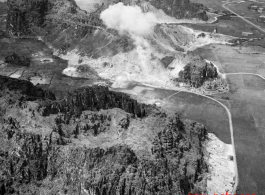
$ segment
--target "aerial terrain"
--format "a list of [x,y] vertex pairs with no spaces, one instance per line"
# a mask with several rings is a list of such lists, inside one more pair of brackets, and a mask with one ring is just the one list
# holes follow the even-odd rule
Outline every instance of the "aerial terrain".
[[0,0],[0,195],[18,194],[39,195],[59,194],[106,195],[133,195],[242,194],[250,194],[263,195],[265,191],[265,93],[265,3],[261,0],[227,1],[211,0]]

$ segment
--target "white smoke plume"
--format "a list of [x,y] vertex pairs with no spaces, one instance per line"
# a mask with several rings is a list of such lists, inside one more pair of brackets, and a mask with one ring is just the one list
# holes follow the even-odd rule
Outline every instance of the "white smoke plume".
[[151,70],[152,72],[152,67],[150,67],[150,63],[152,50],[149,43],[145,38],[146,36],[150,35],[154,32],[154,28],[157,20],[156,16],[152,13],[144,13],[139,6],[126,6],[122,3],[117,3],[117,4],[109,6],[109,8],[103,11],[100,17],[108,28],[114,29],[118,31],[121,36],[125,34],[130,36],[134,41],[139,60],[142,71],[149,74]]
[[128,33],[132,35],[140,36],[144,36],[152,33],[154,28],[156,24],[157,19],[155,15],[152,13],[143,13],[140,7],[138,6],[125,6],[123,3],[120,3],[109,6],[110,7],[102,12],[100,17],[103,21],[107,27],[115,29],[121,34]]

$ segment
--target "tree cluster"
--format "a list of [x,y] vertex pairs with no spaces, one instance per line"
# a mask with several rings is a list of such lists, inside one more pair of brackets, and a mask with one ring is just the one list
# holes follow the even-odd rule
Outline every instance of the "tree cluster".
[[29,66],[30,64],[30,58],[22,56],[19,56],[17,53],[13,52],[14,53],[10,55],[5,57],[5,63],[18,65],[23,66]]

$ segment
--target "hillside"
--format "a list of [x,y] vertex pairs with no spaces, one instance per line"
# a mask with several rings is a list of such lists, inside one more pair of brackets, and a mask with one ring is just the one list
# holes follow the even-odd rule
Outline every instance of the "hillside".
[[[1,68],[0,87],[0,180],[0,194],[80,194],[84,195],[117,194],[125,195],[140,194],[152,195],[156,194],[167,195],[202,194],[217,189],[214,185],[216,181],[228,186],[230,191],[232,177],[223,177],[228,171],[220,175],[212,175],[214,165],[220,158],[224,164],[216,168],[225,168],[228,160],[224,152],[216,152],[222,156],[217,159],[208,151],[215,150],[215,141],[209,139],[206,128],[201,124],[177,114],[174,110],[166,111],[155,104],[144,104],[136,101],[137,97],[116,92],[117,88],[127,90],[135,83],[140,86],[144,84],[174,88],[177,84],[176,79],[184,68],[182,81],[198,88],[206,79],[215,77],[217,72],[214,66],[193,52],[195,48],[212,42],[222,44],[226,42],[227,37],[193,30],[180,25],[163,24],[169,18],[193,18],[199,9],[203,9],[201,5],[195,8],[187,1],[165,1],[161,8],[166,11],[157,9],[155,2],[127,1],[120,3],[113,1],[103,4],[93,4],[93,9],[81,10],[74,0],[8,0],[7,31],[0,40],[2,46],[0,55]],[[155,88],[150,91],[151,103],[163,102]],[[183,13],[179,9],[179,15],[169,8],[178,3],[183,4]],[[162,95],[167,99],[175,91],[168,91]],[[98,86],[94,84],[104,84],[109,87]],[[125,24],[123,29],[118,24]],[[138,88],[134,87],[137,95]]]
[[45,193],[52,194],[119,194],[123,195],[136,194],[177,194],[206,193],[206,176],[207,168],[201,143],[206,139],[206,130],[203,125],[189,120],[181,121],[177,115],[168,114],[155,107],[138,103],[125,94],[112,92],[104,87],[89,87],[77,89],[74,93],[68,94],[62,101],[56,101],[52,93],[35,87],[31,83],[6,77],[0,76],[1,89],[0,126],[0,163],[0,194],[41,194]]
[[[114,86],[120,86],[122,81],[130,82],[133,81],[138,81],[159,86],[166,86],[174,87],[178,73],[186,64],[190,63],[197,64],[192,61],[193,57],[193,53],[183,54],[187,51],[192,50],[196,47],[211,43],[223,43],[228,39],[224,36],[218,36],[207,34],[204,36],[199,36],[200,32],[195,32],[185,27],[178,25],[172,26],[164,24],[157,24],[149,35],[141,36],[135,36],[128,32],[121,34],[118,29],[108,27],[106,23],[101,19],[101,14],[110,8],[110,5],[117,5],[112,1],[104,2],[92,6],[91,13],[80,9],[73,0],[69,0],[65,1],[61,0],[51,1],[47,0],[39,1],[34,0],[28,1],[16,1],[8,0],[8,6],[7,31],[15,36],[36,35],[42,40],[50,45],[56,52],[56,54],[62,58],[69,60],[69,68],[64,71],[65,75],[79,77],[78,66],[88,66],[94,70],[101,77],[109,80],[114,83]],[[193,18],[206,19],[201,14],[196,15],[203,7],[202,5],[180,0],[178,1],[166,1],[156,8],[158,1],[153,1],[147,2],[143,1],[137,2],[143,12],[147,12],[154,15],[158,20],[169,17],[178,18]],[[167,56],[171,56],[179,60],[175,63],[171,64],[170,69],[165,69],[161,60]],[[124,3],[129,5],[136,4],[136,1],[124,1]],[[205,63],[203,59],[198,58],[201,64]],[[181,6],[181,11],[175,8]],[[118,73],[122,69],[123,74]],[[168,11],[170,7],[173,11]]]

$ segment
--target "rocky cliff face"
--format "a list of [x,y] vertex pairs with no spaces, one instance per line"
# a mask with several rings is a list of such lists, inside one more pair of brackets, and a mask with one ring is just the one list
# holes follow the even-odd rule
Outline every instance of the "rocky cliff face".
[[179,72],[179,78],[177,78],[178,81],[187,83],[194,87],[201,87],[206,80],[211,80],[217,78],[218,76],[217,68],[211,63],[207,63],[207,62],[203,64],[205,65],[199,66],[197,65],[199,64],[188,63],[184,68],[184,70]]
[[137,103],[136,100],[131,99],[128,95],[122,93],[118,93],[109,91],[106,87],[97,86],[93,88],[81,88],[77,90],[72,94],[68,94],[62,101],[49,103],[45,102],[42,106],[43,115],[55,114],[60,112],[65,113],[75,113],[76,115],[81,114],[82,111],[87,110],[96,110],[105,109],[120,108],[127,112],[132,114],[137,117],[141,118],[146,116],[147,114],[151,112],[152,106]]
[[0,194],[82,194],[86,195],[115,194],[127,195],[132,194],[176,194],[199,193],[205,192],[207,165],[204,159],[201,144],[206,138],[206,129],[200,124],[189,120],[181,121],[178,116],[161,112],[158,108],[140,104],[123,94],[111,92],[105,87],[93,87],[83,88],[69,95],[61,102],[56,101],[51,93],[39,89],[26,82],[0,76],[1,87],[0,105],[0,145]]
[[44,25],[45,19],[46,16],[49,8],[49,4],[48,0],[38,0],[34,1],[32,0],[28,1],[22,0],[8,0],[7,2],[8,10],[8,14],[6,27],[9,32],[17,35],[24,34],[28,34],[32,33],[32,32],[31,28],[35,26],[41,27]]

